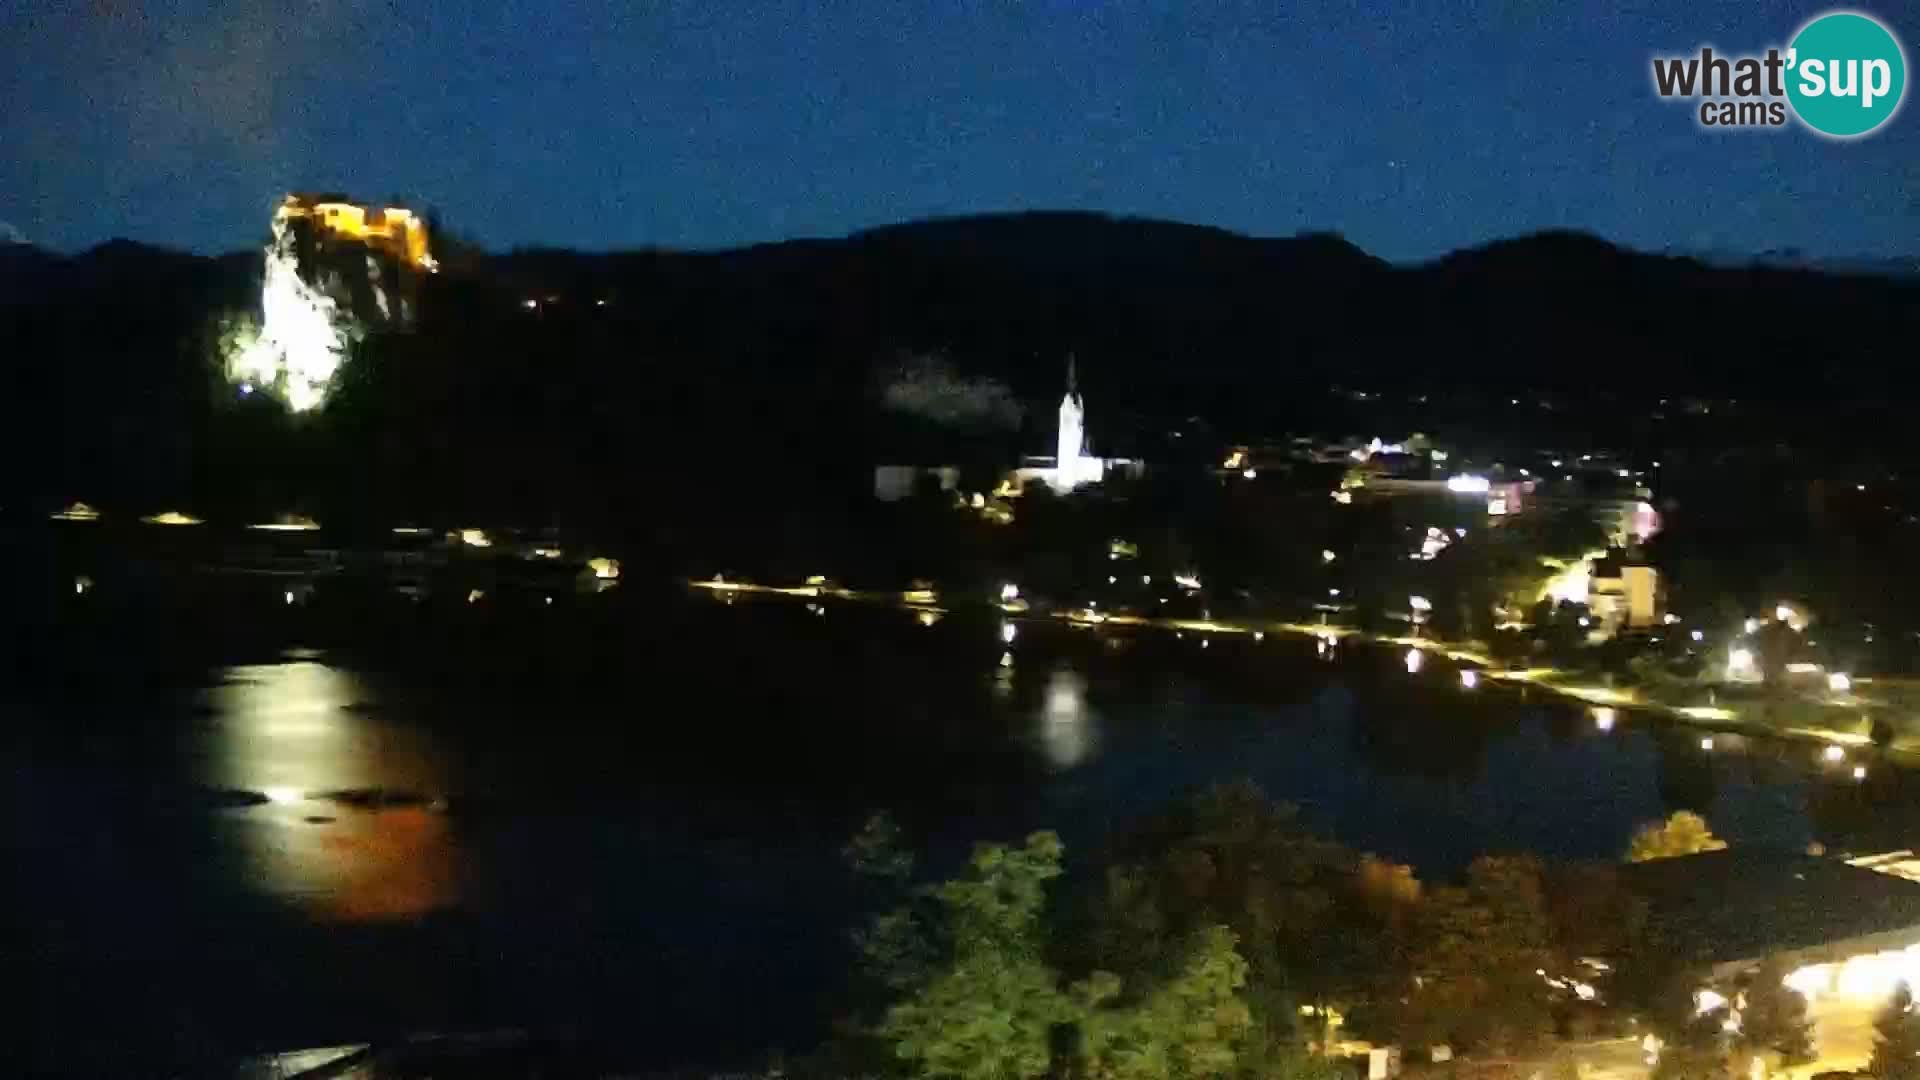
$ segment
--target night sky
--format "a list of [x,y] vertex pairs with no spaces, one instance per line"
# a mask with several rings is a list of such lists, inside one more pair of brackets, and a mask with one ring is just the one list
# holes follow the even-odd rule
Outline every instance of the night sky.
[[[1579,227],[1640,249],[1743,252],[1796,248],[1821,256],[1920,254],[1920,116],[1912,104],[1869,139],[1837,144],[1798,127],[1714,134],[1698,128],[1688,105],[1657,100],[1647,70],[1650,55],[1691,53],[1704,43],[1738,54],[1781,44],[1824,4],[1408,0],[1404,3],[1118,4],[1075,2],[616,3],[320,0],[303,4],[5,0],[0,33],[0,222],[40,245],[74,251],[116,236],[213,252],[258,243],[279,192],[332,189],[429,205],[488,246],[721,246],[847,231],[919,217],[1004,209],[1081,208],[1184,220],[1266,235],[1333,229],[1388,259],[1413,259],[1546,227]],[[1854,4],[1888,22],[1915,61],[1920,5]]]

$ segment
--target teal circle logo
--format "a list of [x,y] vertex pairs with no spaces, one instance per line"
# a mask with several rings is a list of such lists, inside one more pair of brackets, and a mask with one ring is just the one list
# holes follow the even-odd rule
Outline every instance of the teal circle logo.
[[1905,87],[1906,64],[1902,48],[1889,30],[1874,18],[1852,12],[1835,12],[1818,17],[1804,27],[1789,45],[1787,97],[1799,118],[1813,130],[1839,139],[1863,135],[1881,126],[1898,111]]

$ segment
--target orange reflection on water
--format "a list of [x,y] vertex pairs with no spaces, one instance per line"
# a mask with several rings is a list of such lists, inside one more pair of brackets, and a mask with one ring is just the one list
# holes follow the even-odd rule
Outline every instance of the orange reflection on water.
[[273,896],[294,901],[321,918],[359,921],[414,917],[458,901],[459,857],[449,818],[429,805],[446,794],[440,754],[427,731],[386,714],[371,687],[355,673],[311,661],[232,668],[224,682],[203,696],[213,726],[209,779],[222,788],[263,793],[266,802],[231,812],[252,887]]

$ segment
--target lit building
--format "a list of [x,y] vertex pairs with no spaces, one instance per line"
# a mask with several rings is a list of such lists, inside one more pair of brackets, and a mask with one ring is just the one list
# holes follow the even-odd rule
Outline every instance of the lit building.
[[410,210],[398,207],[371,207],[347,201],[341,196],[316,196],[289,194],[275,213],[276,224],[299,219],[310,221],[320,234],[328,238],[351,241],[387,253],[410,267],[431,271],[438,267],[429,250],[429,240],[425,222]]
[[1630,864],[1621,869],[1623,885],[1647,903],[1650,920],[1668,939],[1695,943],[1700,955],[1699,979],[1711,989],[1702,1003],[1724,1001],[1737,1011],[1739,984],[1767,960],[1777,961],[1786,970],[1785,983],[1808,999],[1821,1071],[1863,1067],[1872,1046],[1870,1017],[1901,981],[1920,985],[1920,884],[1911,879],[1912,852],[1846,860],[1758,848],[1735,848]]
[[343,360],[354,326],[375,323],[403,325],[411,320],[414,285],[420,271],[436,271],[425,223],[411,211],[395,207],[369,208],[336,196],[287,195],[273,215],[271,240],[265,248],[259,325],[233,341],[224,359],[228,376],[242,397],[264,392],[283,401],[294,411],[308,411],[323,405]]
[[907,498],[917,493],[924,486],[935,487],[942,492],[957,491],[960,475],[960,468],[952,466],[880,465],[874,468],[874,496],[881,501],[892,502]]
[[1615,555],[1595,564],[1588,585],[1588,603],[1605,637],[1622,629],[1643,629],[1661,625],[1664,613],[1662,584],[1656,568],[1643,564],[1635,564]]
[[1088,457],[1085,453],[1085,405],[1077,389],[1074,359],[1070,356],[1068,361],[1066,390],[1059,407],[1055,472],[1051,481],[1057,490],[1068,491],[1088,482],[1098,482],[1103,476],[1105,463],[1097,458]]
[[1016,495],[1028,481],[1042,481],[1057,491],[1065,493],[1086,484],[1099,482],[1118,469],[1136,477],[1141,471],[1141,463],[1132,460],[1099,458],[1087,454],[1085,403],[1078,390],[1075,363],[1069,356],[1066,389],[1059,407],[1055,456],[1028,458],[1026,463],[1007,478],[1007,487]]

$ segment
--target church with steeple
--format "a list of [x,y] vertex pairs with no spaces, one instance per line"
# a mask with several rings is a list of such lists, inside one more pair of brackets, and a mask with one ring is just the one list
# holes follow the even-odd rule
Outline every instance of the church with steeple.
[[1059,406],[1055,464],[1048,482],[1058,491],[1070,491],[1084,483],[1097,482],[1104,477],[1104,463],[1101,459],[1088,456],[1086,452],[1085,427],[1085,405],[1077,387],[1075,359],[1070,353],[1068,358],[1065,393]]

